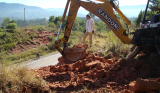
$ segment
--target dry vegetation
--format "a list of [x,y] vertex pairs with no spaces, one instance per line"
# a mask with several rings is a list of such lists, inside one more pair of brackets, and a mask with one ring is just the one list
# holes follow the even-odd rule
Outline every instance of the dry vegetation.
[[1,93],[19,92],[23,92],[23,93],[27,91],[30,92],[41,92],[45,91],[45,81],[41,78],[40,77],[38,78],[35,77],[32,71],[29,70],[28,67],[22,66],[12,66],[6,67],[5,65],[1,64],[0,65],[0,93],[3,92]]
[[[112,31],[108,32],[99,32],[97,31],[93,36],[93,43],[92,47],[87,50],[92,53],[102,52],[104,55],[105,57],[108,54],[112,53],[113,54],[116,56],[122,56],[120,57],[125,58],[129,52],[129,48],[130,49],[132,45],[123,44],[115,35]],[[70,37],[69,44],[72,48],[72,46],[78,44],[80,41],[81,43],[83,38],[84,34],[85,33],[77,32],[72,32],[72,33]],[[89,38],[86,38],[86,39],[85,43],[88,44],[89,44]]]

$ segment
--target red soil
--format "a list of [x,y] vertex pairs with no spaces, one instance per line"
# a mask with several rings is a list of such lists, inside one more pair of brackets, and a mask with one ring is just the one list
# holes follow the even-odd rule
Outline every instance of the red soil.
[[[99,54],[100,55],[90,54],[86,53],[85,57],[84,58],[73,63],[74,62],[68,62],[68,60],[63,57],[60,57],[59,60],[61,64],[48,66],[47,67],[43,67],[32,71],[36,72],[35,75],[37,77],[43,77],[43,79],[47,81],[47,85],[46,86],[53,90],[58,91],[62,91],[67,93],[84,89],[84,85],[85,86],[91,91],[95,93],[100,92],[98,93],[102,93],[107,90],[107,92],[114,92],[121,91],[122,93],[141,92],[157,91],[160,90],[160,82],[159,84],[160,79],[149,79],[152,78],[156,78],[160,77],[160,71],[159,73],[160,63],[159,65],[160,56],[159,56],[152,54],[151,55],[146,57],[142,57],[137,60],[133,59],[128,61],[125,60],[120,58],[121,57],[108,56],[104,58]],[[137,79],[139,78],[147,78],[148,80]]]
[[[38,37],[32,41],[36,43],[32,44],[34,43],[29,43],[31,44],[24,43],[16,45],[16,47],[12,49],[11,53],[13,54],[21,52],[29,49],[36,48],[39,46],[48,45],[50,42],[51,40],[47,37],[50,36],[56,37],[56,33],[55,32],[43,31],[37,31]],[[27,33],[28,33],[31,31],[29,30],[24,31]],[[40,44],[37,43],[38,41],[39,43]]]

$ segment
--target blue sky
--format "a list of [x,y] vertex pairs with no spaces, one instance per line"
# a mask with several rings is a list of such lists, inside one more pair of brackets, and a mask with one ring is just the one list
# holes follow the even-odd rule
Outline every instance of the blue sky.
[[[43,8],[64,8],[67,1],[68,0],[0,0],[0,2],[13,3],[18,3],[27,5],[32,6],[37,6]],[[130,5],[128,6],[137,5],[146,4],[147,2],[147,0],[119,0],[120,4],[120,6],[121,6]],[[93,1],[95,0],[91,0]]]

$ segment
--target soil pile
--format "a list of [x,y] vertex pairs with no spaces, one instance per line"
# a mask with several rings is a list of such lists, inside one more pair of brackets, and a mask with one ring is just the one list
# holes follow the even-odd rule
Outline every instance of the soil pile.
[[[59,58],[59,61],[61,64],[49,66],[47,67],[43,67],[39,69],[33,70],[33,71],[37,73],[35,76],[41,77],[49,83],[45,86],[47,86],[51,89],[58,91],[63,91],[67,92],[76,91],[87,88],[88,89],[93,92],[112,92],[123,91],[124,93],[128,93],[132,91],[137,92],[141,92],[137,89],[145,88],[143,87],[149,87],[147,82],[149,81],[145,80],[139,79],[136,78],[141,78],[145,79],[154,78],[160,77],[160,63],[159,65],[160,56],[159,56],[152,54],[151,55],[146,57],[146,56],[141,57],[140,56],[138,60],[132,59],[128,61],[119,57],[114,57],[113,55],[109,55],[104,58],[103,59],[102,54],[98,53],[99,54],[89,54],[87,51],[86,54],[84,58],[75,62],[68,62],[68,60],[62,57]],[[154,90],[160,89],[158,81],[153,80],[149,84],[149,85],[152,84],[158,87],[147,90],[145,92],[156,89]],[[141,82],[145,82],[143,86]],[[146,83],[147,85],[148,86],[144,86]],[[125,89],[130,89],[128,90],[123,90]],[[157,83],[152,83],[155,82]]]

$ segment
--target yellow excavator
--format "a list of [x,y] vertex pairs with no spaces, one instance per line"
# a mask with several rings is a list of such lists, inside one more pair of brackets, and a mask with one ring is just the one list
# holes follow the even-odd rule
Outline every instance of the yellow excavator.
[[[117,0],[96,0],[97,2],[90,1],[74,0],[68,0],[66,5],[61,24],[62,25],[65,19],[68,7],[69,7],[69,11],[68,15],[67,22],[65,30],[64,37],[60,39],[58,39],[61,27],[62,26],[60,26],[56,41],[55,42],[55,48],[65,57],[69,60],[71,61],[75,61],[80,59],[85,49],[68,48],[67,44],[69,39],[72,27],[73,24],[80,6],[87,10],[98,17],[99,18],[105,23],[109,26],[109,27],[121,41],[125,44],[133,44],[133,47],[132,47],[130,52],[126,59],[133,58],[142,50],[145,49],[147,49],[143,51],[145,51],[154,47],[159,51],[160,39],[159,31],[159,27],[149,28],[136,29],[132,26],[130,21],[121,11],[118,7]],[[116,17],[115,12],[116,11],[127,25],[130,25],[135,32],[129,33],[129,31],[125,30],[122,26],[118,18]],[[144,17],[143,23],[145,23],[145,17],[149,2],[149,0],[148,1]],[[133,38],[131,39],[129,38],[128,34],[133,34]],[[62,43],[62,41],[64,46],[62,50],[60,47],[60,43]]]

